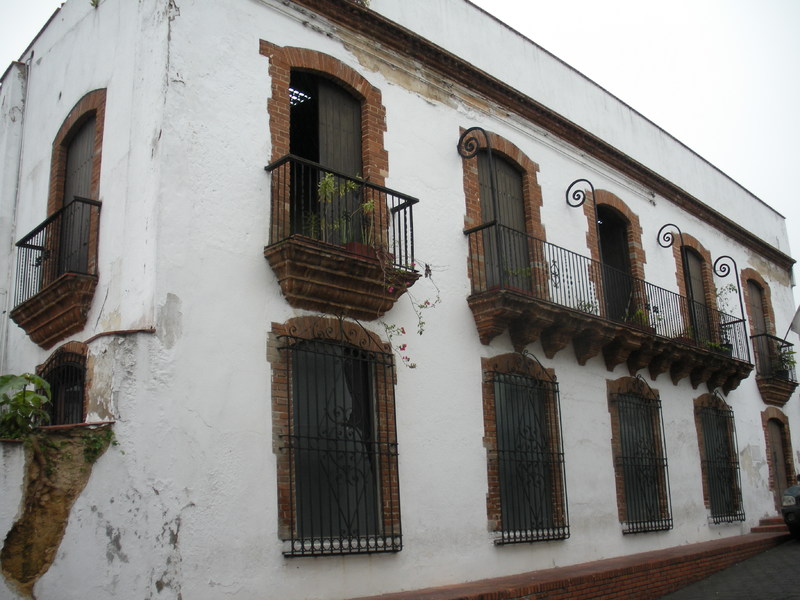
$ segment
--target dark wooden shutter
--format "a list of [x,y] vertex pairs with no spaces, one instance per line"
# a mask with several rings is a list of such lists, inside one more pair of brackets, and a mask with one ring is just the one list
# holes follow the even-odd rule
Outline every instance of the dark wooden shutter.
[[86,198],[91,198],[92,163],[94,154],[95,118],[93,116],[83,124],[70,141],[67,151],[63,205],[67,205],[73,201],[75,196]]
[[755,335],[767,333],[766,320],[765,316],[763,292],[762,288],[754,281],[748,279],[748,298],[750,306],[750,314],[752,321],[752,334]]
[[522,175],[512,164],[500,157],[493,156],[497,199],[497,214],[496,216],[491,184],[491,167],[487,152],[480,152],[478,156],[478,167],[482,218],[485,223],[496,219],[498,225],[484,230],[484,249],[486,264],[487,282],[490,287],[499,285],[527,290],[531,290],[531,272],[525,218]]
[[342,88],[323,79],[318,79],[319,137],[319,162],[323,166],[350,176],[358,176],[362,174],[361,150],[361,103]]
[[70,141],[67,150],[63,204],[64,208],[61,219],[59,250],[59,273],[88,273],[88,249],[91,218],[90,206],[84,203],[76,203],[75,198],[90,199],[92,191],[92,166],[94,154],[95,125],[96,121],[93,115],[81,126]]

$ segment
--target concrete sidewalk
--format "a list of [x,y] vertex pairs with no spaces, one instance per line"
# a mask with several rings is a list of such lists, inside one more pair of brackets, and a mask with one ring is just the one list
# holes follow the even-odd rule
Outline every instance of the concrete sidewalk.
[[713,599],[736,600],[800,600],[800,541],[791,540],[718,572],[703,580],[664,596],[659,600],[708,600]]

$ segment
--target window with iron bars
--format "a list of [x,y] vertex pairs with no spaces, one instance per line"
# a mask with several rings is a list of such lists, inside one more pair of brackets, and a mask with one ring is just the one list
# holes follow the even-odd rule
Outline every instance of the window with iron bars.
[[737,458],[738,454],[733,411],[719,400],[717,404],[707,403],[696,408],[702,465],[707,505],[710,509],[712,522],[717,523],[743,521],[745,517],[742,499],[739,464]]
[[81,423],[85,420],[84,401],[85,375],[85,356],[71,352],[63,351],[57,353],[47,366],[42,376],[51,386],[51,402],[46,405],[50,417],[49,425],[60,425]]
[[287,385],[288,422],[278,428],[284,433],[282,453],[286,460],[279,460],[279,492],[281,507],[281,530],[286,543],[284,554],[288,556],[392,552],[402,550],[397,462],[398,457],[394,419],[394,367],[392,355],[336,340],[281,336],[279,348],[284,371],[282,379]]
[[494,543],[503,544],[564,539],[569,538],[569,531],[557,381],[538,377],[529,371],[525,373],[488,371],[484,391],[486,434],[489,450],[489,493],[487,497],[489,517],[499,535]]
[[654,393],[626,392],[611,394],[612,436],[618,485],[617,493],[624,533],[638,533],[672,529],[671,504],[668,470],[660,401]]

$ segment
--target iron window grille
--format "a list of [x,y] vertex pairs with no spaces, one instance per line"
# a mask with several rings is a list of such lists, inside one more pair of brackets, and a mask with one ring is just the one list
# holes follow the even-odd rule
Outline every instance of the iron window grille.
[[623,534],[670,530],[673,525],[668,470],[660,401],[656,394],[620,393],[612,395],[612,401],[616,406],[619,431],[619,453],[616,459],[618,476],[622,474],[624,498],[624,511]]
[[496,474],[499,491],[500,519],[499,537],[495,544],[505,544],[565,539],[569,537],[569,529],[559,402],[558,382],[536,378],[527,374],[491,372],[490,377],[494,391],[496,443]]
[[46,405],[50,420],[49,425],[61,425],[82,423],[85,417],[84,410],[84,397],[86,368],[84,355],[66,351],[58,353],[41,376],[50,384],[51,394],[51,402]]
[[281,336],[280,350],[286,353],[286,380],[289,385],[289,427],[283,450],[289,453],[288,540],[283,552],[287,556],[322,555],[396,552],[402,549],[399,496],[398,455],[394,422],[394,366],[391,354],[367,350],[344,342]]
[[733,411],[727,407],[703,406],[699,411],[702,430],[704,455],[703,468],[706,479],[713,523],[743,521],[745,517],[742,498],[739,464],[737,458],[738,452]]

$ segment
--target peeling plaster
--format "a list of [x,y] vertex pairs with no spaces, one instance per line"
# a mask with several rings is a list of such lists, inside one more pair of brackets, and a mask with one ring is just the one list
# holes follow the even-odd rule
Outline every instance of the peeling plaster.
[[165,302],[159,306],[157,321],[157,335],[167,349],[171,349],[181,337],[183,332],[181,306],[182,304],[180,298],[176,294],[168,293]]

